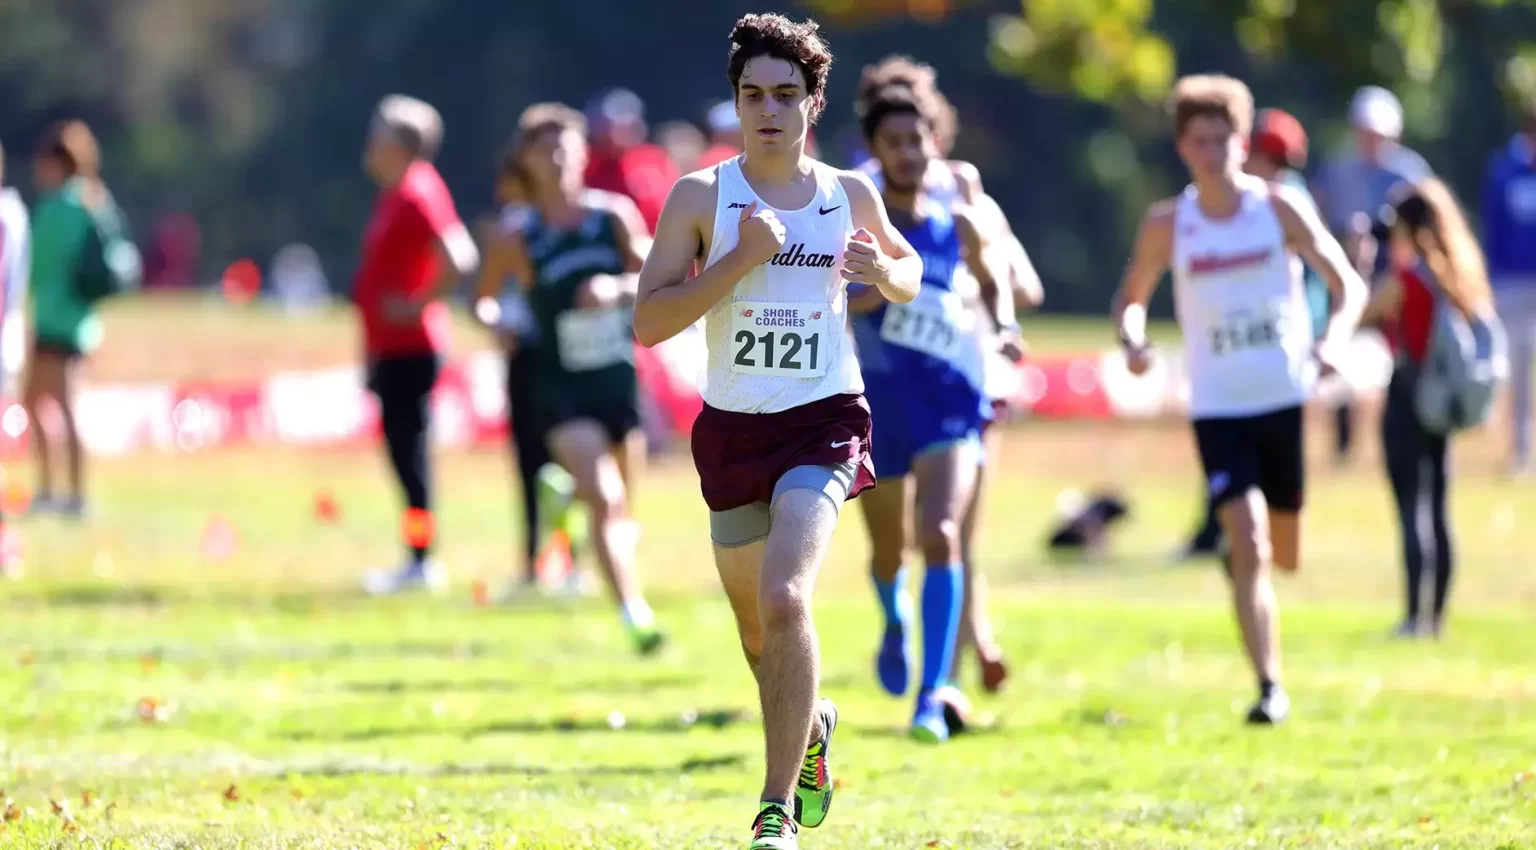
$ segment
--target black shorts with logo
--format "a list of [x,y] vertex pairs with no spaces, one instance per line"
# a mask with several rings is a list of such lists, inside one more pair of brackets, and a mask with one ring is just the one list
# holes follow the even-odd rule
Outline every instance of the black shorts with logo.
[[1270,509],[1298,512],[1304,504],[1305,470],[1304,420],[1302,406],[1296,406],[1252,416],[1200,418],[1192,421],[1212,504],[1219,506],[1256,488],[1263,493]]

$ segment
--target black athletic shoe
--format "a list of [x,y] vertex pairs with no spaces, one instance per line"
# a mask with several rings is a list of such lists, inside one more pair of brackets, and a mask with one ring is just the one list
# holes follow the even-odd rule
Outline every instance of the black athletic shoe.
[[1290,701],[1284,689],[1276,684],[1254,704],[1247,716],[1247,723],[1251,725],[1276,725],[1283,722],[1287,717],[1290,711]]

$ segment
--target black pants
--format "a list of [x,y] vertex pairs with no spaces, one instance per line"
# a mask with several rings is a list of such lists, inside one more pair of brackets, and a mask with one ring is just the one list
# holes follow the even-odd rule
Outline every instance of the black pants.
[[527,579],[534,579],[534,560],[538,547],[538,474],[540,469],[551,460],[545,438],[546,432],[539,418],[535,392],[535,385],[539,353],[538,349],[521,347],[507,361],[507,390],[511,419],[511,441],[520,482],[524,521],[523,538],[525,546]]
[[[409,508],[431,512],[429,455],[429,399],[440,370],[439,358],[433,354],[381,357],[373,362],[369,377],[369,387],[379,399],[382,429],[391,463],[396,473]],[[406,546],[417,559],[424,558],[430,547],[430,540],[427,545]]]
[[1383,419],[1384,454],[1398,514],[1406,575],[1407,619],[1412,624],[1420,615],[1423,578],[1426,562],[1433,558],[1434,572],[1433,619],[1438,624],[1443,613],[1453,570],[1453,548],[1447,517],[1447,438],[1427,431],[1418,420],[1414,407],[1416,377],[1413,367],[1398,365],[1389,385]]

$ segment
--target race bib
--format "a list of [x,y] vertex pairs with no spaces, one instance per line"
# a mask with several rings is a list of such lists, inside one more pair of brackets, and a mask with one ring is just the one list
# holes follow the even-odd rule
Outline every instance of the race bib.
[[768,302],[743,300],[732,303],[732,328],[733,354],[730,370],[738,374],[795,378],[822,377],[827,370],[830,306],[824,302]]
[[885,342],[914,350],[945,361],[956,361],[962,350],[962,345],[973,326],[974,317],[957,293],[936,288],[924,287],[917,298],[906,304],[890,303],[886,307],[880,335]]
[[1279,316],[1266,314],[1245,314],[1229,315],[1224,323],[1209,329],[1210,348],[1213,355],[1222,356],[1252,349],[1272,348],[1280,344],[1282,336],[1281,320]]
[[593,371],[624,362],[631,362],[633,357],[633,342],[631,321],[628,311],[617,307],[567,311],[559,315],[557,321],[558,352],[564,369],[571,372]]

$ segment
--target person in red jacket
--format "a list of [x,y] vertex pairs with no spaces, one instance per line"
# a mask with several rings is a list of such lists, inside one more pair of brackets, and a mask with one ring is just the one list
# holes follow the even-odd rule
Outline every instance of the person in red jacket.
[[623,89],[613,89],[599,96],[586,109],[589,131],[590,157],[586,173],[586,185],[590,188],[612,192],[629,197],[639,210],[649,233],[654,231],[667,195],[681,175],[664,148],[648,142],[643,101],[633,92]]
[[384,438],[408,506],[401,525],[408,558],[400,569],[369,572],[364,588],[375,595],[422,587],[440,587],[445,579],[440,566],[428,558],[434,538],[428,457],[429,399],[449,343],[450,315],[439,298],[454,282],[476,270],[479,253],[432,161],[442,141],[442,122],[436,110],[422,101],[397,95],[385,98],[376,110],[366,147],[365,168],[381,189],[365,234],[354,292],[366,353],[368,387],[379,399]]

